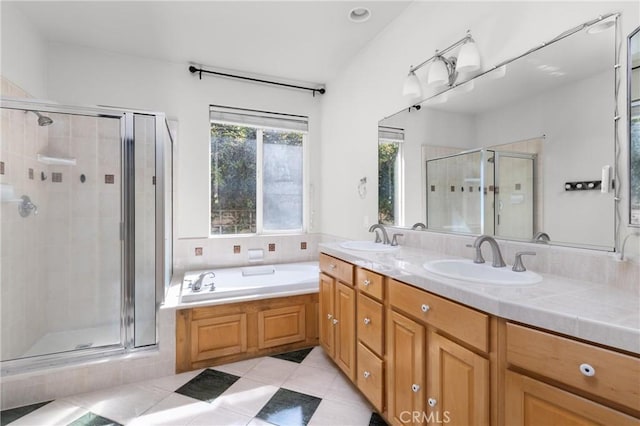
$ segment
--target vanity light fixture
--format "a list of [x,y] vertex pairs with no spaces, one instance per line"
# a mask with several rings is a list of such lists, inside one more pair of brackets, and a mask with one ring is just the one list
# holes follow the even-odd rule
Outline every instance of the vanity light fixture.
[[[480,56],[476,44],[468,30],[466,36],[445,49],[441,51],[437,50],[433,56],[416,66],[411,66],[403,87],[403,95],[417,97],[422,95],[420,81],[414,72],[431,62],[432,63],[428,73],[427,82],[428,85],[435,86],[446,84],[453,86],[457,78],[459,72],[466,73],[480,69]],[[457,57],[446,57],[445,54],[459,46],[462,46]]]

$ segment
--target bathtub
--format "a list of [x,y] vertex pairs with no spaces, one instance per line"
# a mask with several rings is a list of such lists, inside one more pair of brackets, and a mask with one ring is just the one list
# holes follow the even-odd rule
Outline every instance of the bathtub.
[[[264,298],[298,294],[304,294],[318,291],[319,270],[318,262],[301,262],[297,263],[266,265],[190,271],[185,273],[183,278],[180,299],[181,303],[185,303],[210,300],[231,299],[235,300]],[[209,274],[204,277],[202,288],[198,291],[193,291],[192,286],[203,273],[213,272],[214,278]]]

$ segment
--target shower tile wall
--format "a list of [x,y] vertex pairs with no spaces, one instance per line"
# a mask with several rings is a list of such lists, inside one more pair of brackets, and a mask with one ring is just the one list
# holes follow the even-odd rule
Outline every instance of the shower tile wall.
[[[32,215],[23,219],[18,213],[18,203],[14,200],[24,195],[29,195],[40,211],[47,209],[46,190],[38,178],[44,166],[36,161],[36,155],[46,144],[49,128],[37,126],[37,115],[21,111],[1,110],[1,118],[0,161],[4,162],[4,174],[0,174],[0,184],[10,185],[14,191],[13,200],[4,199],[0,204],[0,269],[1,308],[0,330],[1,336],[0,355],[3,359],[24,353],[46,332],[47,319],[34,313],[44,311],[47,301],[46,282],[46,273],[39,265],[46,261],[44,248],[39,237],[46,228],[43,215]],[[29,97],[24,91],[3,78],[1,84],[2,96]],[[30,179],[29,169],[33,169],[32,179]]]

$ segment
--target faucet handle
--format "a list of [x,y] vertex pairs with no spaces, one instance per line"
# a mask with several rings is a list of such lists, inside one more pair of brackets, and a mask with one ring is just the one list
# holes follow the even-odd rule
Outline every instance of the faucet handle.
[[475,257],[474,259],[474,263],[478,264],[485,263],[485,261],[483,257],[479,246],[477,247],[472,244],[466,244],[466,247],[470,248],[474,248],[476,251]]
[[398,237],[402,237],[405,235],[400,233],[396,233],[394,234],[393,235],[392,240],[390,245],[393,246],[398,246],[397,236]]
[[514,264],[512,268],[513,272],[522,272],[526,271],[526,269],[522,261],[522,256],[527,255],[536,255],[536,252],[530,251],[526,251],[522,252],[516,252]]

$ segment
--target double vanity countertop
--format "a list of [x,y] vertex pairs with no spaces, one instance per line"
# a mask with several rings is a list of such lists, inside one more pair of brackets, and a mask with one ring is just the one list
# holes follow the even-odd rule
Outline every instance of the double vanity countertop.
[[496,316],[553,331],[577,338],[634,353],[640,354],[640,300],[633,293],[602,284],[570,279],[550,274],[541,274],[543,281],[530,285],[496,285],[453,279],[427,271],[423,266],[425,262],[453,258],[438,253],[410,247],[401,247],[397,250],[386,252],[374,252],[346,249],[338,243],[324,243],[319,246],[319,251],[397,280]]

